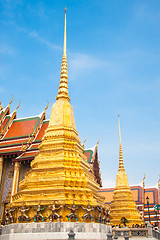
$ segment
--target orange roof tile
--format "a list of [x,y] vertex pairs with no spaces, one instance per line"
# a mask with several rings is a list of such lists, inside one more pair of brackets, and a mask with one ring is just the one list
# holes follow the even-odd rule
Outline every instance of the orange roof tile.
[[22,145],[23,142],[23,144],[26,143],[28,140],[28,136],[27,138],[15,139],[11,139],[4,141],[0,141],[0,148],[3,148],[11,146]]
[[31,159],[33,159],[38,151],[39,151],[38,147],[44,134],[46,129],[48,126],[49,121],[44,121],[46,122],[43,122],[38,134],[36,138],[32,143],[29,148],[28,148],[26,152],[25,152],[21,155],[14,160],[16,161],[21,161]]
[[43,123],[39,132],[35,140],[41,140],[44,134],[46,129],[47,129],[49,122],[50,121],[47,121],[43,122]]
[[34,151],[28,151],[24,153],[19,157],[16,158],[15,161],[21,161],[24,160],[22,161],[27,160],[32,160],[38,152],[40,150],[36,150]]
[[138,201],[138,189],[130,189],[132,190],[132,194],[134,201]]
[[33,128],[37,128],[36,127],[40,119],[39,117],[32,117],[34,118],[29,118],[17,120],[17,119],[13,121],[13,122],[10,128],[5,136],[5,140],[7,138],[14,138],[22,136],[25,136],[31,134],[33,132]]
[[[154,205],[158,204],[158,189],[154,188],[146,188],[145,191],[145,204],[147,204],[146,198],[147,196],[149,197],[149,201],[150,205]],[[132,186],[130,187],[131,189],[134,201],[136,201],[137,204],[141,204],[142,202],[142,192],[143,190],[141,186]],[[109,204],[112,201],[114,188],[106,188],[104,189],[100,189],[99,191],[101,195],[105,197],[105,202]]]
[[7,107],[1,110],[0,113],[0,120],[2,120],[6,115],[10,113],[10,107],[8,105]]
[[100,195],[105,197],[105,203],[109,204],[112,200],[113,198],[113,194],[114,188],[109,188],[107,189],[100,189],[99,191]]
[[113,190],[106,192],[102,192],[101,190],[99,191],[100,195],[105,197],[105,203],[107,203],[107,204],[111,202],[113,198]]
[[3,154],[8,154],[11,153],[9,154],[13,153],[12,154],[16,153],[20,151],[22,146],[20,145],[21,146],[17,146],[5,148],[0,149],[0,152],[1,156]]
[[34,149],[38,149],[38,147],[40,143],[39,142],[37,143],[33,143],[29,149],[29,150]]
[[148,195],[149,198],[149,204],[155,205],[158,204],[158,189],[154,188],[147,188],[149,189],[145,189],[145,204],[147,204],[147,200],[146,199]]
[[0,115],[0,120],[1,120],[4,114],[4,110],[1,110]]
[[87,157],[87,160],[90,164],[92,160],[93,151],[89,149],[90,150],[84,150],[83,152],[86,157]]
[[2,122],[1,129],[2,131],[4,129],[10,118],[10,116],[6,116],[8,117],[5,117],[4,121]]

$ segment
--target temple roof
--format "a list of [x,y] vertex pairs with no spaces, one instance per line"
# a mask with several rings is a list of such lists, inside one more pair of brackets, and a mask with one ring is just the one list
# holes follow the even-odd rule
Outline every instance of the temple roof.
[[92,167],[94,172],[95,178],[97,182],[100,186],[101,188],[102,186],[101,175],[100,170],[100,166],[98,158],[98,149],[96,144],[93,148],[87,149],[84,150],[84,153],[87,158],[87,160],[91,165],[92,163]]
[[92,161],[92,157],[94,152],[93,148],[91,149],[86,149],[85,148],[84,153],[87,158],[87,160],[90,164]]
[[[16,155],[18,156],[26,151],[31,145],[33,141],[41,141],[41,139],[44,133],[46,124],[48,124],[49,123],[45,121],[45,111],[46,109],[40,114],[36,116],[24,118],[17,119],[17,109],[19,108],[20,104],[20,102],[18,106],[10,115],[10,103],[4,110],[3,108],[0,112],[1,119],[0,128],[0,155]],[[38,148],[38,146],[35,147]]]
[[[145,188],[145,196],[147,197],[148,195],[149,199],[149,202],[151,206],[158,204],[158,189],[156,188]],[[143,189],[142,187],[137,185],[138,186],[131,186],[130,189],[131,189],[134,201],[138,204],[143,204],[143,198],[142,200],[143,193]],[[98,191],[102,194],[101,195],[105,197],[105,202],[106,204],[110,204],[113,199],[113,194],[114,188],[103,188],[105,189],[101,189]],[[145,199],[145,204],[147,204],[146,198]]]
[[4,140],[13,138],[11,139],[17,138],[24,137],[32,134],[34,129],[35,129],[38,124],[40,120],[40,118],[38,117],[31,117],[18,120],[20,119],[13,120],[12,124],[9,130],[6,134],[4,138]]
[[10,114],[10,109],[8,105],[7,107],[1,110],[0,113],[0,126],[4,121],[5,117],[9,114]]
[[36,154],[38,153],[39,149],[38,147],[41,141],[46,129],[47,129],[49,122],[49,120],[44,120],[42,123],[41,127],[34,140],[30,145],[28,149],[15,159],[12,161],[18,161],[33,160]]

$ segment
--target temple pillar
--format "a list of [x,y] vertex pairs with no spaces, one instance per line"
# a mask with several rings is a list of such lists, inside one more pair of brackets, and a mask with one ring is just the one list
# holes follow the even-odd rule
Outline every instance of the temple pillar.
[[19,162],[15,162],[14,171],[14,173],[12,185],[11,198],[11,203],[12,201],[12,196],[16,194],[18,189],[19,172],[20,164]]
[[0,186],[1,184],[2,175],[3,165],[3,157],[1,155],[0,160]]

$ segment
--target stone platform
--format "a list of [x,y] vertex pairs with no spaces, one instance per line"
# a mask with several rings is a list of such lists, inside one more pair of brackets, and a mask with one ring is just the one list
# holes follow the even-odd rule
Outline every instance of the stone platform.
[[34,223],[18,223],[7,225],[2,227],[2,233],[0,236],[0,240],[53,240],[68,239],[68,234],[72,228],[75,234],[75,239],[98,240],[98,239],[102,240],[106,240],[106,235],[108,231],[108,230],[112,228],[108,225],[103,224],[99,223],[87,223],[65,222],[48,222],[36,223],[32,222]]

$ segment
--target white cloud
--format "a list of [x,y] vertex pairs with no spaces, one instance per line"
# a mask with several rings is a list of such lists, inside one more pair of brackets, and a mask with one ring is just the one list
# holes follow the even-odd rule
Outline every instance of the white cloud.
[[110,179],[105,179],[103,180],[102,178],[102,188],[114,188],[115,187],[116,181],[114,181]]
[[63,48],[58,45],[56,45],[52,43],[46,39],[42,37],[35,31],[31,31],[30,33],[29,31],[29,36],[31,36],[31,37],[36,39],[37,40],[41,43],[45,45],[51,49],[54,50],[63,50],[61,49]]
[[80,53],[72,53],[71,51],[69,60],[68,62],[70,73],[72,77],[72,79],[76,78],[77,75],[81,74],[85,74],[86,72],[87,71],[99,69],[105,69],[105,71],[109,73],[116,69],[119,71],[121,69],[123,69],[118,66],[116,62],[108,60],[103,60],[99,59],[94,56],[89,55]]
[[45,38],[41,36],[40,36],[38,32],[34,30],[31,30],[25,27],[23,27],[17,24],[13,21],[10,21],[10,24],[14,25],[14,27],[15,27],[17,31],[22,32],[25,34],[26,34],[38,41],[42,44],[45,45],[52,50],[57,50],[61,51],[62,49],[62,47],[58,45],[56,45],[49,41]]
[[70,62],[71,67],[74,68],[81,70],[81,69],[85,70],[86,69],[90,69],[102,67],[106,66],[110,67],[113,66],[114,63],[110,61],[104,61],[89,55],[78,53],[71,53]]
[[139,21],[145,20],[154,21],[158,21],[160,18],[159,8],[156,9],[155,7],[152,8],[148,2],[144,2],[142,3],[138,4],[140,5],[136,5],[135,11],[135,15],[136,19],[141,20]]
[[0,93],[4,92],[5,91],[1,86],[0,89]]
[[3,55],[14,55],[16,51],[16,49],[10,46],[5,45],[1,44],[0,49],[0,54]]

